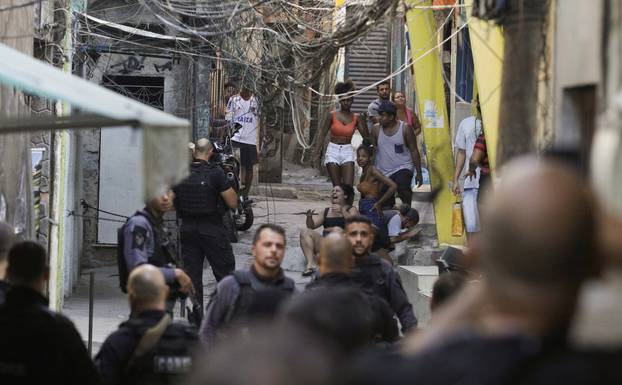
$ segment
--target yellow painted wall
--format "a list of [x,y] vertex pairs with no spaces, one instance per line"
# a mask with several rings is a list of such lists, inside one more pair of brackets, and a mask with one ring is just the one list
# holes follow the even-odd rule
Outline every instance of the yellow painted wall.
[[459,245],[464,244],[464,237],[452,237],[451,232],[451,223],[452,205],[456,200],[449,188],[449,182],[453,178],[454,166],[452,150],[452,139],[450,135],[448,113],[447,114],[441,63],[439,54],[437,28],[432,9],[424,7],[432,5],[432,0],[406,0],[410,8],[406,14],[412,56],[414,61],[414,80],[418,107],[422,124],[424,138],[427,150],[427,161],[430,171],[430,177],[433,188],[441,190],[434,204],[434,211],[439,243]]
[[467,8],[466,12],[474,64],[474,69],[480,101],[484,131],[486,138],[489,159],[492,173],[496,173],[496,161],[499,132],[499,117],[504,47],[504,41],[502,29],[494,23],[481,20],[471,16],[471,6],[474,0],[466,0]]

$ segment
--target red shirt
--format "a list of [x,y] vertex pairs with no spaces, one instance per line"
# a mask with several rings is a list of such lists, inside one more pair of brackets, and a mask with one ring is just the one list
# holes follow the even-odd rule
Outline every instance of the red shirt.
[[481,162],[480,167],[480,173],[487,176],[490,172],[489,160],[488,157],[486,141],[484,134],[480,134],[477,139],[474,146],[474,149],[478,149],[484,153],[484,156]]

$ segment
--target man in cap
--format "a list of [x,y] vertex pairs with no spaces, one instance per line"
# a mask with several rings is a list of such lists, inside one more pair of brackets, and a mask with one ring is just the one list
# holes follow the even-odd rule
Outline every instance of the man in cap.
[[[414,130],[403,121],[398,121],[396,117],[396,105],[390,101],[386,100],[381,102],[378,108],[379,125],[374,126],[372,130],[372,139],[377,147],[375,159],[375,166],[380,172],[394,181],[397,185],[397,192],[402,203],[410,205],[412,198],[411,184],[413,176],[413,169],[417,172],[416,178],[417,186],[421,186],[423,182],[420,154],[417,145]],[[385,201],[384,208],[391,208],[395,203],[394,197]],[[388,187],[384,186],[379,195],[383,195]]]

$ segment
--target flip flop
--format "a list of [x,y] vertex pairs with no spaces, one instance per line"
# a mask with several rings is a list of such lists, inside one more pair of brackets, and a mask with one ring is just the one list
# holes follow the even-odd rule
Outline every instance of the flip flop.
[[307,268],[302,272],[302,276],[305,277],[311,276],[314,273],[315,269],[316,268]]

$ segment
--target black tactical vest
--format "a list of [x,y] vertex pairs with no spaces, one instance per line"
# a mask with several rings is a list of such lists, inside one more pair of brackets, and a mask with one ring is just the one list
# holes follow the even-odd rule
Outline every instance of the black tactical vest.
[[371,293],[373,293],[387,300],[390,298],[390,291],[388,279],[389,272],[384,267],[378,256],[370,255],[374,260],[353,267],[351,275],[354,282],[359,286]]
[[[185,324],[171,323],[154,347],[145,354],[130,361],[123,373],[121,384],[128,385],[148,385],[177,384],[183,376],[192,370],[194,359],[192,353],[198,342],[198,338],[194,327]],[[147,327],[142,320],[135,319],[123,323],[119,328],[128,328],[135,336],[138,342],[149,327]]]
[[[239,292],[234,305],[230,307],[229,311],[226,316],[227,323],[233,322],[238,323],[243,323],[250,313],[249,310],[254,303],[255,293],[260,290],[266,290],[266,288],[258,287],[257,283],[257,279],[251,276],[253,273],[249,270],[237,270],[232,273],[240,288]],[[295,285],[294,281],[286,277],[281,285],[268,288],[268,290],[281,290],[288,294],[292,294],[295,289]]]
[[223,213],[220,203],[220,192],[215,189],[212,185],[211,176],[217,165],[203,161],[192,162],[191,169],[191,174],[174,189],[176,195],[174,201],[177,212],[180,218],[195,218],[215,216]]

